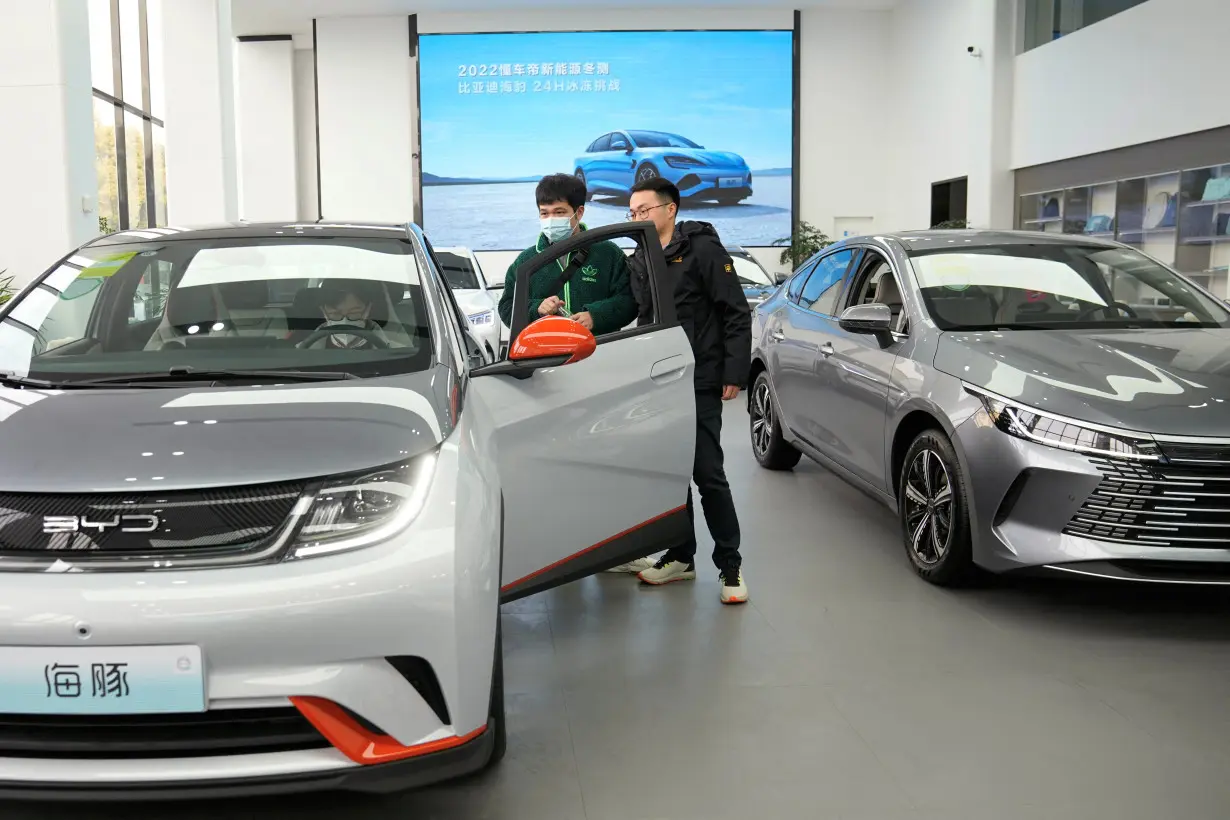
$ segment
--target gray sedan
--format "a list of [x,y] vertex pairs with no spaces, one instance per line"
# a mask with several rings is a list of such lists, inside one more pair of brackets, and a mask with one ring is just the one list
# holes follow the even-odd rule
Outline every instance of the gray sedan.
[[978,568],[998,573],[1022,570],[1051,571],[1115,579],[1178,583],[1230,583],[1230,315],[1225,304],[1188,279],[1130,246],[1081,236],[981,231],[933,231],[853,238],[827,248],[806,263],[755,311],[750,426],[754,455],[765,469],[791,470],[805,453],[898,511],[906,555],[919,575],[936,585],[970,580]]

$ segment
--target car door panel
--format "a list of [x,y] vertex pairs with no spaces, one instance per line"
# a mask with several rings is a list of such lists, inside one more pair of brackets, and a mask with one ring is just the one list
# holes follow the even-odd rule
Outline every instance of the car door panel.
[[[663,306],[665,261],[657,244],[650,244],[650,270],[661,322],[651,328],[623,332],[601,341],[592,355],[583,361],[539,370],[527,378],[499,375],[472,379],[466,405],[491,421],[496,461],[504,498],[504,531],[501,600],[513,600],[684,542],[692,528],[686,507],[695,443],[694,357],[685,333],[674,319],[674,303]],[[599,228],[552,247],[518,273],[518,289],[529,273],[578,247],[613,236],[639,235],[651,241],[652,227],[642,224]]]

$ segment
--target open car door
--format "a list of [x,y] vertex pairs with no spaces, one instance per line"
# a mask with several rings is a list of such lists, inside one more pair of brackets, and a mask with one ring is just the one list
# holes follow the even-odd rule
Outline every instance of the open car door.
[[[686,335],[676,320],[672,290],[666,283],[666,264],[651,223],[635,223],[588,230],[553,246],[520,267],[516,276],[509,359],[474,371],[467,399],[469,406],[481,401],[495,425],[495,451],[503,494],[502,601],[514,600],[676,545],[686,540],[692,527],[685,509],[695,446],[694,360]],[[588,331],[572,320],[552,316],[530,323],[527,309],[530,277],[547,267],[563,272],[590,247],[621,237],[630,237],[647,248],[656,323],[598,337],[590,355],[551,355],[550,339],[568,337],[593,345]]]

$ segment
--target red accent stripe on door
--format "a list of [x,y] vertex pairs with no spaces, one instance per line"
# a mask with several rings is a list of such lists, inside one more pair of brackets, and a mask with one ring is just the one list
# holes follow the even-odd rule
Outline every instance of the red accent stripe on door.
[[682,505],[625,530],[602,541],[564,558],[501,587],[501,592],[505,592],[598,549],[654,523],[685,510],[687,505]]

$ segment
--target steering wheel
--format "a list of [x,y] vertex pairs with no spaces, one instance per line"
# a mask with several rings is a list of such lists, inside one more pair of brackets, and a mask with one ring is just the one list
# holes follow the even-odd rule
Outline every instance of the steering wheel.
[[318,328],[297,345],[301,348],[307,348],[321,339],[335,335],[347,335],[358,336],[368,341],[375,347],[379,349],[387,349],[391,346],[374,331],[362,327],[346,325],[335,325]]
[[1120,311],[1125,314],[1130,318],[1140,318],[1132,307],[1125,303],[1117,301],[1113,301],[1105,306],[1096,305],[1081,312],[1078,317],[1078,321],[1086,320],[1099,311],[1103,312],[1107,318],[1116,318],[1112,316],[1112,310]]

